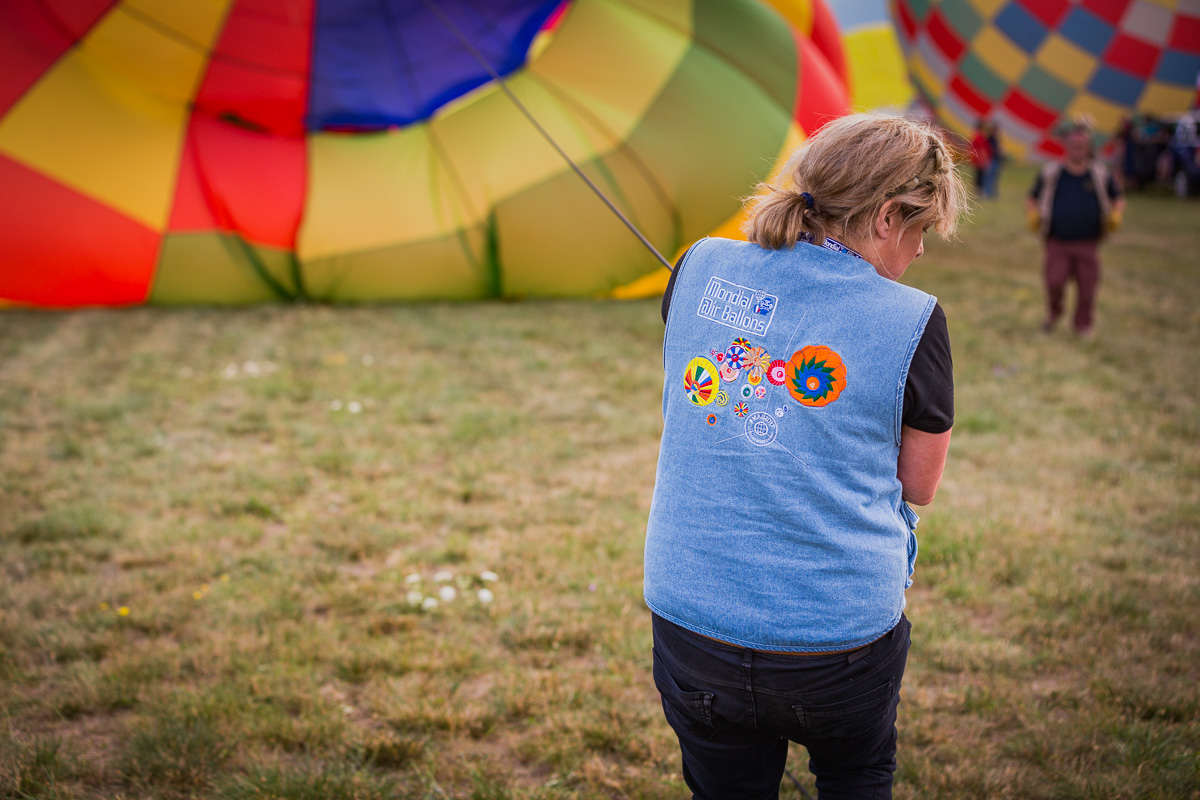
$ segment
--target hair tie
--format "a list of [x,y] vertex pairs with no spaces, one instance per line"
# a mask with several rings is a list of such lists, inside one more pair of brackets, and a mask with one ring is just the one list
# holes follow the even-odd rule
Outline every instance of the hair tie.
[[805,191],[806,192],[800,192],[798,195],[806,201],[808,209],[814,209],[815,203],[813,196],[809,193]]

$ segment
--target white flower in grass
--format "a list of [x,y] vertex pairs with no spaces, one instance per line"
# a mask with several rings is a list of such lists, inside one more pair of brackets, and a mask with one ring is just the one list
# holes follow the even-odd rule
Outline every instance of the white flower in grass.
[[453,574],[447,570],[441,570],[434,575],[434,581],[441,583],[450,582],[453,578]]
[[478,590],[477,595],[479,602],[484,605],[490,604],[494,599],[494,594],[489,589],[483,588]]
[[422,611],[430,611],[438,607],[439,602],[436,598],[430,597],[425,597],[421,604]]
[[452,602],[457,596],[457,590],[452,586],[444,586],[439,591],[439,596],[443,602]]
[[340,399],[335,399],[330,402],[330,406],[329,406],[332,411],[340,411],[344,405]]
[[421,605],[425,598],[423,594],[419,591],[413,590],[407,593],[406,598],[407,601],[410,606],[417,606]]
[[489,582],[493,582],[497,581],[499,576],[494,572],[488,570],[480,573],[480,578],[485,581]]
[[347,410],[352,414],[356,414],[361,413],[363,406],[357,401],[351,401],[348,403]]
[[422,576],[417,573],[412,573],[407,575],[405,579],[405,584],[414,584],[422,582]]

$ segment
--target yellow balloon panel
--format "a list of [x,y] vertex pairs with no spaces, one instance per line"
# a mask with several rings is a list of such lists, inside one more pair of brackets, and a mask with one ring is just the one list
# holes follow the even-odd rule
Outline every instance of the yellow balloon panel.
[[352,134],[321,134],[310,138],[309,156],[311,181],[304,222],[298,235],[297,252],[303,260],[326,258],[334,254],[376,250],[403,242],[431,239],[480,223],[488,211],[484,197],[468,195],[466,178],[446,162],[428,126],[420,125],[372,135]]
[[880,25],[861,28],[846,34],[844,38],[851,81],[851,95],[855,107],[860,109],[895,108],[905,107],[912,102],[914,94],[904,61],[904,57],[891,25]]
[[[199,4],[211,12],[179,34],[198,37],[192,47],[147,24],[140,16],[118,5],[98,23],[80,45],[63,57],[0,121],[1,152],[158,231],[166,227],[190,102],[205,66],[201,49],[211,45],[222,6],[205,0]],[[140,165],[135,171],[128,168],[130,162]]]

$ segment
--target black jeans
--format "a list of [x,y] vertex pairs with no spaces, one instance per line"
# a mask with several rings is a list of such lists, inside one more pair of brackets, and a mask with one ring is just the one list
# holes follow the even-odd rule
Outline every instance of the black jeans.
[[905,617],[883,638],[849,653],[816,656],[766,653],[726,644],[699,635],[653,615],[653,673],[667,721],[677,734],[682,752],[684,778],[695,799],[708,800],[777,798],[790,740],[807,748],[820,800],[839,798],[868,798],[891,799],[897,736],[895,724],[901,683],[909,648],[911,625]]

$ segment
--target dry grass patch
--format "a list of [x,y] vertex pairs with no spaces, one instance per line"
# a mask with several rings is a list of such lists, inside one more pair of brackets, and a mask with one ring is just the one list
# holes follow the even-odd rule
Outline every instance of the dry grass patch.
[[[674,739],[661,716],[649,671],[649,617],[641,601],[641,551],[660,428],[661,328],[656,301],[332,307],[0,313],[0,798],[669,798],[684,796]],[[1196,206],[1164,196],[1132,197],[1125,228],[1106,249],[1097,339],[1041,334],[1040,247],[1023,229],[1020,194],[1032,172],[1011,170],[1001,200],[982,207],[956,247],[933,244],[909,277],[941,297],[954,339],[959,418],[938,503],[923,512],[917,582],[908,600],[915,640],[903,697],[897,798],[1200,798],[1200,447],[1200,284]],[[802,749],[794,747],[791,771],[812,792]],[[781,797],[802,796],[786,781]]]

